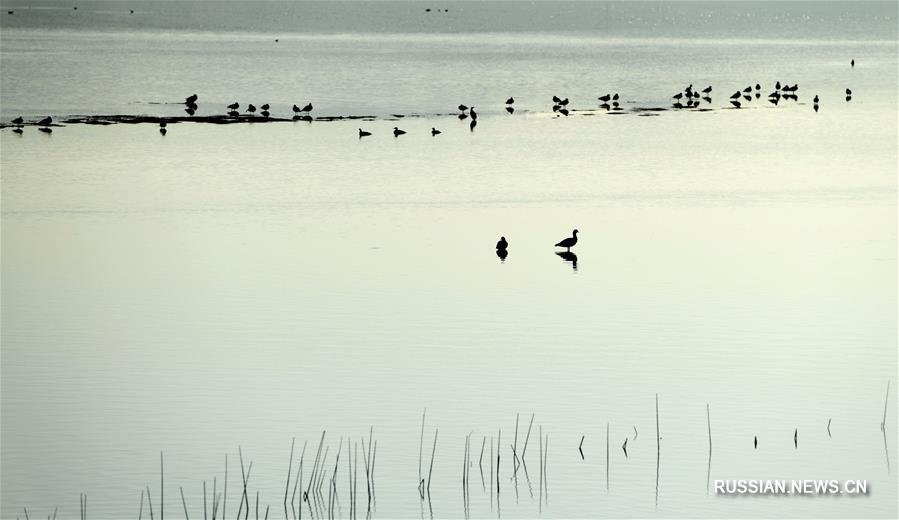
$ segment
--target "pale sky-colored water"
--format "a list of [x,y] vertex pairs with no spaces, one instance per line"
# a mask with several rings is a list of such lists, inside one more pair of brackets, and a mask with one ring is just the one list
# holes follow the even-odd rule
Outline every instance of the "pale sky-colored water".
[[[154,125],[66,126],[49,134],[0,132],[2,189],[2,516],[75,515],[79,492],[88,493],[92,519],[136,515],[143,485],[158,495],[158,451],[166,452],[166,511],[182,515],[178,488],[183,485],[192,517],[202,515],[202,480],[223,479],[224,453],[230,453],[228,516],[237,512],[237,445],[254,464],[250,488],[279,517],[291,437],[314,448],[323,428],[333,452],[341,435],[359,440],[373,424],[378,445],[377,518],[422,516],[416,488],[421,410],[428,407],[428,434],[440,427],[431,505],[435,518],[464,516],[460,474],[465,434],[470,433],[475,459],[483,438],[503,433],[500,512],[472,472],[471,516],[538,517],[536,427],[549,433],[548,500],[541,513],[549,517],[643,516],[896,517],[896,42],[877,20],[895,19],[895,4],[806,4],[818,20],[793,40],[772,21],[758,37],[737,23],[730,33],[689,21],[690,8],[725,9],[717,4],[685,4],[661,33],[617,30],[610,35],[586,23],[596,4],[562,4],[574,29],[523,26],[532,12],[520,5],[506,28],[497,5],[450,4],[450,10],[483,13],[455,34],[397,18],[395,28],[378,17],[369,32],[337,16],[355,3],[320,9],[320,22],[299,24],[277,44],[257,23],[240,32],[246,3],[220,9],[218,29],[157,16],[140,28],[71,22],[52,9],[39,24],[22,7],[2,20],[2,117],[106,113],[175,114],[181,107],[132,101],[176,101],[196,91],[205,114],[235,100],[270,101],[281,114],[292,102],[313,101],[322,115],[373,114],[377,121],[235,125],[172,124],[163,138]],[[708,402],[714,439],[711,478],[858,478],[870,481],[869,497],[724,498],[706,495]],[[669,96],[687,84],[715,86],[713,111],[552,117],[551,95],[569,96],[575,108],[595,108],[595,96],[618,90],[632,106],[667,106]],[[764,97],[741,110],[722,110],[731,91],[759,81],[767,92],[775,80],[801,84],[799,101],[764,108]],[[523,424],[536,413],[527,459],[532,483],[509,481],[516,412]],[[448,113],[460,102],[478,105],[482,116],[474,133],[452,115],[383,120],[390,113]],[[578,227],[577,271],[550,246]],[[659,394],[662,433],[658,507],[655,503],[655,393]],[[763,4],[737,4],[722,15],[769,18]],[[887,460],[879,427],[891,378]],[[500,234],[510,239],[510,255],[502,264],[492,250]],[[606,495],[605,424],[610,423],[610,490]],[[347,515],[346,474],[337,474],[343,518]],[[501,103],[512,94],[520,111],[508,117]],[[389,132],[397,124],[410,133],[397,140]],[[849,15],[870,32],[838,22]],[[814,93],[823,98],[819,113],[810,108]],[[375,134],[359,141],[359,125]],[[388,4],[392,17],[407,4]],[[576,452],[582,434],[586,459]],[[629,436],[627,459],[619,446]]]

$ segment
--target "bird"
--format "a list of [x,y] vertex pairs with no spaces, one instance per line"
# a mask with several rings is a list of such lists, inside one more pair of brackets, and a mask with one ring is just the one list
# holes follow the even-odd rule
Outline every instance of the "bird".
[[742,95],[740,91],[737,91],[729,97],[733,100],[735,99],[739,99],[741,96]]
[[457,107],[460,112],[464,112],[464,111],[468,110],[468,107],[466,105],[462,104],[461,104]]
[[260,109],[264,111],[268,111],[270,109],[270,105],[267,103],[260,106]]
[[566,106],[569,104],[569,100],[568,98],[564,98],[559,104],[562,106]]
[[852,68],[854,68],[855,62],[853,58],[850,63]]
[[761,88],[760,84],[758,82],[755,86],[756,91],[757,90],[760,90]]
[[754,449],[757,449],[758,442],[757,437],[756,435],[754,438]]
[[253,104],[249,104],[246,110],[251,113],[255,113],[256,109],[256,108]]
[[394,127],[393,131],[393,135],[396,137],[397,137],[406,133],[405,131],[401,130],[397,127]]
[[438,135],[442,133],[441,131],[433,127],[432,127],[431,131],[431,135],[434,136]]
[[851,96],[852,94],[852,93],[851,89],[848,88],[845,90],[846,96]]
[[616,93],[612,96],[612,100],[615,101],[617,101],[619,99],[619,95],[620,94]]
[[228,114],[229,116],[234,117],[239,117],[239,112],[236,110],[231,110]]
[[707,94],[709,94],[712,90],[712,86],[707,86],[706,88],[702,90],[702,93]]
[[43,127],[39,128],[39,131],[50,134],[51,132],[52,134],[52,129],[47,127]]
[[554,95],[552,98],[553,102],[557,104],[560,104],[562,100],[557,96]]
[[11,121],[12,123],[16,125],[20,125],[23,124],[24,121],[22,117],[20,116]]
[[776,90],[781,90],[781,83],[778,81],[777,80],[775,87]]
[[[609,94],[605,94],[605,95],[598,97],[598,100],[605,102],[606,102],[610,101],[611,97],[611,95]],[[678,96],[682,96],[682,94],[678,94]],[[675,96],[678,100],[680,98],[676,96]]]
[[296,104],[293,104],[292,109],[295,114],[297,114],[302,111],[300,109]]
[[192,95],[186,98],[184,103],[190,105],[195,103],[196,102],[198,98],[197,94],[192,94]]
[[359,139],[360,138],[372,135],[371,132],[365,131],[363,131],[360,127],[358,130]]
[[477,125],[477,121],[476,119],[472,119],[469,126],[470,126],[470,131],[474,131],[474,130]]
[[745,93],[748,93],[752,91],[752,87],[751,86],[747,86],[747,87],[743,89],[744,94]]
[[815,104],[819,103],[819,96],[816,94],[813,100],[813,101]]
[[565,239],[554,245],[557,247],[563,247],[570,251],[570,248],[576,245],[578,241],[577,235],[579,230],[574,229],[571,237]]
[[240,106],[239,103],[235,102],[225,107],[227,108],[231,111],[236,111],[239,107]]
[[506,100],[506,104],[509,105],[514,104],[514,99],[515,98],[511,97]]
[[23,134],[23,129],[19,127],[17,127],[13,129],[13,132],[17,134]]
[[475,120],[477,119],[478,115],[475,111],[474,108],[476,107],[472,106],[469,111],[469,114],[472,119]]
[[508,247],[508,243],[505,237],[503,235],[497,243],[496,246],[497,251],[498,250],[506,250]]
[[48,116],[38,122],[38,125],[45,126],[50,125],[52,122],[52,117]]
[[307,114],[313,110],[313,105],[310,103],[306,104],[301,110],[302,112],[306,112]]
[[467,114],[463,112],[457,116],[459,120],[464,120],[468,118],[468,114]]
[[676,100],[679,100],[683,98],[683,93],[679,93],[671,97]]

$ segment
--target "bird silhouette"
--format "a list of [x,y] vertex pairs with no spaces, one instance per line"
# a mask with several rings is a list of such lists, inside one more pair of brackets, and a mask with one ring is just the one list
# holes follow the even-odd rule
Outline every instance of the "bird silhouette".
[[292,109],[295,114],[297,114],[301,112],[300,108],[295,104],[293,104]]
[[853,58],[850,63],[852,68],[854,68],[855,64],[855,60]]
[[236,102],[229,105],[225,108],[227,108],[231,111],[237,111],[240,105]]
[[468,118],[468,114],[464,113],[461,113],[457,116],[459,120],[464,120]]
[[434,136],[438,135],[442,133],[441,131],[433,127],[432,127],[431,131],[431,135]]
[[712,86],[707,86],[706,88],[702,90],[702,93],[707,94],[709,94],[712,90]]
[[370,133],[372,132],[364,131],[363,131],[360,127],[358,130],[359,139],[360,138],[373,135]]
[[757,449],[758,443],[757,436],[755,436],[754,439],[754,448]]
[[569,114],[569,112],[567,108],[561,108],[560,110],[559,108],[559,113],[567,117]]
[[672,95],[673,99],[678,100],[682,99],[684,95],[682,94],[684,93],[677,93],[677,94],[673,96]]
[[253,104],[249,104],[247,107],[247,112],[254,113],[255,113],[256,109],[256,108]]
[[559,104],[564,107],[565,105],[566,107],[569,103],[569,99],[568,98],[564,98]]
[[397,127],[394,127],[393,131],[393,135],[396,137],[407,133],[405,131],[401,130]]
[[38,122],[38,125],[45,126],[50,125],[52,122],[52,117],[48,116]]
[[167,134],[167,129],[163,127],[162,126],[159,130],[160,134],[164,136]]
[[302,112],[306,112],[307,114],[313,110],[313,105],[310,103],[309,103],[301,109]]
[[506,100],[506,104],[509,105],[514,104],[514,100],[515,101],[513,97],[511,97]]
[[819,103],[819,95],[818,97],[817,93],[813,99],[813,103],[815,103],[815,104]]
[[474,108],[476,107],[472,106],[469,111],[469,114],[472,119],[475,120],[477,119],[478,115],[475,111]]
[[20,125],[24,123],[24,121],[22,117],[20,116],[11,121],[12,123],[16,125]]
[[612,100],[615,101],[617,101],[619,99],[619,95],[620,94],[616,93],[612,96]]
[[260,106],[260,109],[264,111],[268,111],[270,109],[270,105],[267,103]]
[[852,93],[851,89],[847,88],[846,88],[845,92],[847,97],[852,95]]
[[[606,94],[602,96],[599,96],[597,99],[601,101],[606,102],[610,101],[611,97],[611,95],[610,94]],[[682,96],[682,94],[678,94],[678,96]],[[679,99],[679,98],[680,97],[676,98]]]
[[562,100],[557,96],[554,95],[552,98],[552,101],[557,104],[560,104]]
[[498,250],[506,250],[508,247],[508,243],[505,237],[503,235],[497,243],[496,246],[497,251]]
[[17,127],[13,129],[13,132],[17,134],[23,134],[23,130],[21,127]]
[[741,96],[742,95],[740,91],[738,91],[736,92],[730,96],[730,99],[739,99]]
[[260,113],[264,118],[268,118],[270,116],[270,112],[266,110],[262,110]]
[[557,247],[563,247],[570,251],[570,248],[576,245],[578,241],[577,235],[579,230],[574,229],[571,237],[566,238],[554,245]]
[[189,105],[193,104],[197,101],[198,97],[197,94],[192,94],[192,95],[186,98],[185,100],[185,104]]
[[736,108],[741,108],[741,104],[739,101],[735,100],[730,100],[731,104]]
[[467,110],[468,110],[468,108],[465,104],[461,104],[457,107],[459,111],[463,112]]
[[52,129],[47,127],[42,127],[38,129],[40,130],[39,131],[49,134],[52,133]]

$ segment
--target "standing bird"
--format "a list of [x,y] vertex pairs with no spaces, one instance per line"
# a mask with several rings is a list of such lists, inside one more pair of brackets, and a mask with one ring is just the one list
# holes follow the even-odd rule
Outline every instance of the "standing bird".
[[855,62],[853,58],[850,63],[851,64],[851,68],[854,68]]
[[407,133],[405,131],[401,130],[397,127],[394,127],[393,131],[393,135],[396,137]]
[[[674,100],[679,100],[683,98],[683,93],[677,93],[676,95],[672,96]],[[602,100],[604,99],[600,98],[601,100],[606,101],[609,99]],[[607,98],[609,97],[607,96],[603,96]]]
[[817,93],[813,99],[813,103],[818,104],[819,102],[819,95],[818,97]]
[[295,114],[299,114],[301,111],[299,107],[295,104],[293,104],[292,109]]
[[712,85],[708,86],[704,89],[703,88],[702,93],[707,94],[709,94],[712,90]]
[[496,245],[496,249],[499,250],[505,251],[508,247],[508,243],[505,237],[504,236],[499,239]]
[[570,251],[570,248],[576,245],[578,241],[577,235],[579,230],[574,229],[571,237],[565,239],[554,245],[557,247],[563,247]]
[[24,123],[24,121],[22,117],[20,116],[10,121],[15,125],[20,125]]
[[198,98],[197,94],[192,94],[192,95],[186,98],[185,100],[185,104],[190,105],[195,104]]
[[228,108],[230,111],[234,111],[238,110],[239,106],[240,106],[239,103],[235,102],[225,108]]
[[478,115],[475,111],[474,108],[476,107],[472,106],[469,111],[469,114],[472,119],[475,120],[477,119]]
[[620,94],[616,93],[612,96],[612,100],[615,101],[617,101],[619,99],[619,95]]
[[249,104],[246,110],[251,113],[255,113],[256,109],[256,108],[253,104]]
[[851,89],[848,88],[845,90],[846,96],[851,96],[852,94],[852,93]]
[[552,98],[552,101],[557,104],[560,104],[562,100],[557,96],[554,95]]
[[302,112],[306,112],[307,114],[313,110],[313,105],[310,103],[309,103],[301,109]]
[[741,96],[742,95],[740,91],[736,91],[735,93],[730,96],[730,99],[735,100],[735,99],[739,99]]
[[432,127],[431,131],[431,135],[434,136],[441,134],[441,131],[433,127]]
[[758,443],[757,436],[755,436],[754,439],[754,449],[757,449]]
[[260,109],[263,111],[267,111],[270,109],[270,105],[267,103],[262,105],[261,104]]
[[365,131],[363,131],[360,127],[358,130],[358,134],[360,139],[363,137],[370,136],[372,135],[371,132]]
[[52,117],[48,116],[38,122],[38,125],[45,126],[50,125],[52,122]]
[[468,110],[468,107],[466,105],[462,104],[461,104],[457,107],[460,112],[464,112],[464,111]]
[[779,91],[780,89],[781,91],[781,83],[778,81],[777,81],[775,86],[775,90]]
[[760,84],[758,83],[756,83],[755,88],[756,90],[760,90],[761,88]]
[[[603,102],[607,102],[610,101],[611,97],[611,95],[610,94],[606,94],[602,96],[599,96],[597,99]],[[679,94],[677,95],[682,97],[682,94]],[[679,99],[679,97],[675,97],[678,99]]]
[[509,105],[514,104],[514,99],[515,98],[511,97],[506,100],[506,104]]

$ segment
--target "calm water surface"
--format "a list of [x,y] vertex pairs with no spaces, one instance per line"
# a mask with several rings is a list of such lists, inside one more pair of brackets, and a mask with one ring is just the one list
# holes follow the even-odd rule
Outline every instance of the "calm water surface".
[[[66,126],[47,136],[28,126],[22,136],[0,130],[2,197],[2,518],[76,514],[79,493],[88,493],[91,519],[137,516],[142,488],[150,484],[157,509],[159,451],[166,452],[165,510],[183,514],[178,487],[183,487],[191,517],[202,516],[202,484],[224,476],[224,455],[229,454],[228,516],[238,511],[238,445],[254,467],[249,489],[280,518],[291,438],[306,446],[305,480],[323,428],[332,461],[341,437],[360,441],[372,425],[378,445],[375,518],[464,516],[461,482],[465,436],[472,432],[471,517],[632,517],[893,517],[897,516],[896,303],[897,53],[894,3],[767,4],[445,3],[450,13],[424,13],[425,3],[80,3],[3,2],[0,20],[1,117],[90,114],[179,115],[177,101],[197,91],[202,114],[222,113],[228,102],[271,103],[277,116],[294,103],[314,102],[318,115],[373,115],[375,121],[218,125],[172,124],[163,138],[154,125]],[[868,479],[870,496],[731,498],[706,494],[706,478]],[[712,111],[638,116],[633,106],[668,106],[669,96],[688,84],[714,86]],[[724,109],[732,91],[760,81],[765,96],[777,80],[801,85],[799,101],[764,107],[764,97],[741,110]],[[416,492],[421,413],[427,407],[426,450],[439,427],[430,505]],[[553,116],[550,97],[570,97],[576,109],[595,109],[598,94],[621,92],[625,114]],[[481,483],[477,458],[501,432],[500,505]],[[517,413],[520,447],[532,412],[535,416],[526,458],[529,472],[512,481],[512,449]],[[539,505],[538,427],[548,434],[547,503]],[[554,254],[552,244],[580,229],[576,266]],[[475,104],[482,115],[474,132],[451,114],[458,103]],[[337,475],[341,517],[349,516],[346,466]],[[500,234],[509,238],[511,255],[501,263],[492,249]],[[656,490],[655,394],[659,394],[660,458]],[[892,378],[885,435],[880,431],[887,383]],[[509,117],[501,104],[512,94],[519,111]],[[707,403],[715,449],[709,467]],[[605,437],[610,437],[608,492]],[[357,140],[359,125],[375,135]],[[394,125],[409,133],[394,140]]]

